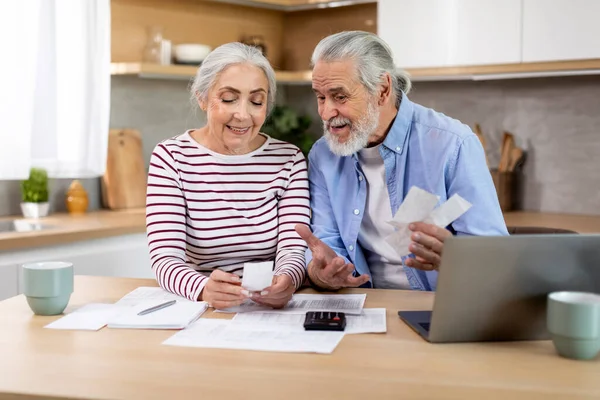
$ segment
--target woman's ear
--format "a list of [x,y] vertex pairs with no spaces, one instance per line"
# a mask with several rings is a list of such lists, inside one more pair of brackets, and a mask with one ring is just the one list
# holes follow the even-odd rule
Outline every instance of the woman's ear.
[[196,93],[196,98],[199,106],[202,111],[206,112],[207,108],[207,103],[205,99],[201,99],[198,93]]

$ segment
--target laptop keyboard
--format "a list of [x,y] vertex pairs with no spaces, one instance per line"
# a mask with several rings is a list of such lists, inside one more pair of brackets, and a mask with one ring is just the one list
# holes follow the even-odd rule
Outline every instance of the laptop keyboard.
[[423,323],[419,323],[419,324],[425,331],[429,332],[430,328],[430,323],[425,322]]

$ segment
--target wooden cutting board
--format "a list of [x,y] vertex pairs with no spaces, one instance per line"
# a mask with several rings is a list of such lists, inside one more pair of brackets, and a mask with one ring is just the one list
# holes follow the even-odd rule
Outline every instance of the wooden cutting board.
[[143,157],[141,133],[133,129],[110,129],[109,134],[106,171],[102,179],[102,192],[104,207],[111,209],[124,209],[145,207],[146,201],[146,192],[147,176]]

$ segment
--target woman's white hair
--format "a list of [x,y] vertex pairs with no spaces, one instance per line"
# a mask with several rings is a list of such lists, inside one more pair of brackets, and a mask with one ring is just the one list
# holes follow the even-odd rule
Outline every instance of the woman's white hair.
[[214,49],[204,60],[198,69],[190,89],[192,101],[197,104],[198,100],[207,100],[208,93],[216,81],[220,73],[230,66],[240,64],[249,64],[258,67],[264,72],[268,82],[267,109],[267,116],[274,106],[276,95],[276,83],[275,72],[267,59],[258,48],[237,42],[232,42],[220,46]]
[[362,31],[345,31],[328,36],[321,40],[314,50],[311,59],[312,68],[318,61],[331,62],[350,59],[355,61],[359,79],[370,93],[374,93],[381,82],[382,76],[386,73],[390,74],[397,107],[399,107],[401,99],[401,92],[408,93],[412,86],[409,75],[406,71],[396,68],[394,64],[393,54],[389,46],[379,37],[373,33]]

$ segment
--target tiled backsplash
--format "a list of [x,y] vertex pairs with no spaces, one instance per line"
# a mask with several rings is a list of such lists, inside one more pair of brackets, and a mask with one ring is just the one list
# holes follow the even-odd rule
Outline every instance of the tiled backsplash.
[[[596,173],[600,151],[600,77],[570,77],[564,78],[525,79],[476,82],[417,82],[409,96],[414,101],[433,108],[472,126],[476,123],[480,124],[488,142],[488,155],[491,165],[498,163],[501,134],[505,130],[514,134],[518,145],[529,152],[523,172],[522,209],[537,211],[600,214],[600,174]],[[140,79],[136,77],[112,77],[111,127],[140,129],[143,139],[144,155],[147,163],[152,150],[159,141],[203,124],[203,115],[195,109],[189,100],[187,81]],[[284,102],[303,112],[309,112],[313,120],[312,131],[319,136],[321,129],[314,96],[309,85],[279,87],[279,102]],[[0,215],[19,214],[19,183],[15,181],[0,181]],[[51,181],[53,211],[65,211],[64,194],[71,180]],[[90,209],[101,208],[99,179],[83,180],[90,197]]]
[[[475,123],[480,123],[488,144],[488,155],[491,167],[498,165],[502,133],[506,130],[516,135],[516,144],[528,152],[521,179],[520,209],[537,211],[593,214],[600,215],[600,175],[597,171],[600,164],[600,77],[594,76],[486,81],[415,82],[413,90],[408,96],[411,100],[455,118],[473,127]],[[287,91],[287,98],[292,106],[310,111],[317,123],[313,123],[313,129],[320,130],[314,95],[308,87],[290,87]]]

